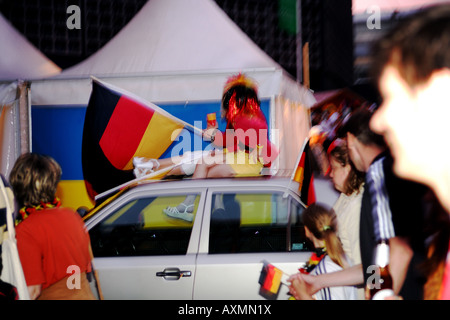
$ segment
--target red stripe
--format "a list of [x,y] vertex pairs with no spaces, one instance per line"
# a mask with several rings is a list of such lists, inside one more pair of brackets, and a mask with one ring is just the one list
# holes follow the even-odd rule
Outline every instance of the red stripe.
[[307,205],[310,205],[316,202],[315,190],[314,185],[314,177],[312,174],[309,184],[308,196]]
[[118,169],[123,169],[135,153],[135,152],[155,111],[146,107],[126,97],[122,96],[119,100],[104,132],[100,141],[100,145],[105,155],[114,167]]
[[268,291],[271,289],[274,276],[275,272],[275,268],[271,265],[268,265],[267,268],[267,273],[266,277],[264,281],[263,288]]

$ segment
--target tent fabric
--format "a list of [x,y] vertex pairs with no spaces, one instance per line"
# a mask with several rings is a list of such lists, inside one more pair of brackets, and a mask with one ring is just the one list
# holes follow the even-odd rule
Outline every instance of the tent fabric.
[[18,85],[16,81],[9,84],[0,85],[0,150],[1,154],[0,171],[3,175],[8,176],[20,151],[19,145],[20,139],[18,130],[19,119],[18,121],[19,101],[17,98],[17,89]]
[[[258,85],[258,93],[261,98],[270,98],[276,96],[282,96],[288,100],[300,102],[306,109],[313,105],[316,101],[312,93],[287,75],[284,69],[268,68],[241,69],[235,68],[228,70],[213,70],[176,72],[172,69],[166,72],[133,74],[122,73],[117,75],[100,76],[96,73],[92,75],[113,85],[121,88],[156,104],[168,102],[189,101],[208,101],[221,99],[223,87],[228,77],[234,73],[242,72],[255,80]],[[32,92],[32,105],[56,106],[61,105],[87,105],[92,87],[90,76],[86,75],[59,78],[52,77],[47,79],[32,82],[31,86]],[[64,70],[59,76],[65,76]]]
[[0,172],[6,176],[8,176],[17,158],[20,154],[30,150],[30,133],[28,99],[28,91],[27,84],[23,81],[20,80],[5,84],[0,85],[0,150],[1,154],[0,165]]
[[288,99],[304,102],[305,106],[311,106],[315,101],[313,95],[288,76],[280,66],[262,50],[211,0],[150,0],[126,26],[100,50],[84,61],[44,81],[34,81],[33,86],[32,105],[87,104],[91,88],[89,76],[94,75],[154,103],[169,101],[215,100],[220,98],[226,78],[232,73],[243,71],[247,73],[257,72],[254,79],[258,82],[260,97],[270,97],[281,94]]
[[0,81],[9,80],[24,79],[28,80],[44,78],[58,74],[62,70],[36,48],[21,34],[7,21],[0,12],[0,42],[2,45],[2,51],[0,57]]
[[84,62],[62,72],[61,77],[95,74],[101,76],[109,74],[136,73],[177,71],[177,73],[187,71],[221,70],[259,68],[279,66],[263,51],[254,43],[248,37],[236,24],[232,23],[223,10],[213,1],[207,0],[150,0],[133,19],[131,23],[127,25],[101,50],[90,57]]
[[17,157],[24,151],[29,151],[29,131],[28,118],[29,112],[27,111],[28,103],[27,86],[23,80],[40,79],[55,75],[62,71],[61,69],[44,55],[36,48],[6,20],[0,12],[0,42],[2,45],[2,51],[0,57],[0,147],[1,154],[0,165],[1,172],[7,177]]

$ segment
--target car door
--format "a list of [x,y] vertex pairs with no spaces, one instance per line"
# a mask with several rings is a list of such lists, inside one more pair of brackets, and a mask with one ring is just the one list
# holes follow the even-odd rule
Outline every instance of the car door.
[[94,255],[94,267],[98,271],[101,288],[105,299],[192,299],[193,284],[195,273],[195,263],[199,237],[200,226],[204,204],[205,191],[200,189],[189,189],[189,194],[196,195],[194,221],[190,222],[170,218],[163,214],[163,209],[180,203],[188,193],[178,190],[162,191],[149,191],[144,189],[133,190],[106,208],[87,223]]
[[[260,187],[249,189],[226,189],[210,188],[206,199],[205,210],[194,288],[194,299],[265,299],[259,292],[260,286],[258,282],[264,261],[272,264],[284,272],[284,280],[291,274],[298,272],[299,268],[309,259],[311,252],[302,227],[300,217],[304,208],[295,195],[286,191]],[[281,286],[277,299],[288,299],[288,288],[285,284]]]

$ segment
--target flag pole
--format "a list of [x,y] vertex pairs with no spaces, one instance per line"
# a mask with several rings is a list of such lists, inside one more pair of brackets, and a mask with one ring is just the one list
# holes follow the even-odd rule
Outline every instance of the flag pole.
[[[205,151],[203,151],[191,156],[190,158],[181,160],[179,163],[175,163],[169,166],[140,177],[128,181],[120,185],[115,187],[95,196],[95,200],[96,200],[110,194],[122,189],[135,183],[141,182],[142,181],[149,180],[155,177],[163,174],[168,173],[173,169],[177,167],[190,161],[194,161],[198,160],[204,156]],[[160,181],[160,179],[154,179],[154,181]]]
[[[149,179],[162,174],[166,172],[167,173],[169,172],[176,167],[182,164],[183,163],[178,163],[176,164],[175,164],[159,170],[135,179],[126,182],[120,185],[115,187],[95,196],[94,200],[96,200],[110,194],[115,192],[135,183]],[[156,179],[153,181],[160,181],[159,179],[157,180]]]

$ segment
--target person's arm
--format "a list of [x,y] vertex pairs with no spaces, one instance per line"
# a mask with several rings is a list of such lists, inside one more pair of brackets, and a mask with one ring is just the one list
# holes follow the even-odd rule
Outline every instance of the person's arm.
[[409,266],[411,260],[413,255],[413,252],[407,240],[401,237],[394,237],[389,240],[390,252],[390,257],[389,270],[391,274],[393,281],[393,287],[394,293],[398,295],[404,283]]
[[41,294],[41,290],[42,286],[40,284],[38,285],[32,285],[27,287],[28,289],[29,295],[31,300],[36,300],[40,295]]
[[[299,290],[300,288],[307,291],[305,293],[311,296],[315,293],[322,289],[327,287],[346,286],[350,286],[359,285],[364,283],[364,279],[362,269],[362,264],[360,264],[335,272],[327,273],[315,276],[306,274],[301,274],[299,273],[292,276],[289,279],[291,282],[295,280],[302,281],[305,283],[305,286],[298,286]],[[300,296],[304,294],[299,292],[298,295]]]
[[289,287],[289,292],[294,296],[296,300],[314,300],[313,296],[312,295],[308,289],[308,284],[305,282],[299,277],[294,277],[289,280],[291,280],[291,284]]

